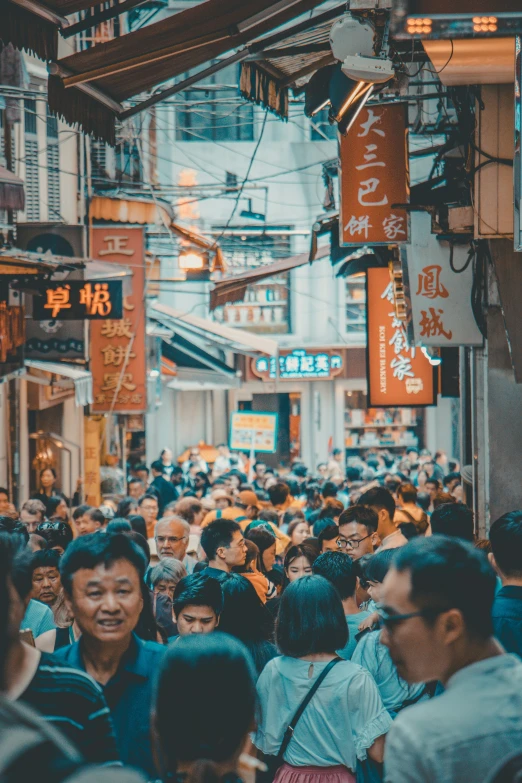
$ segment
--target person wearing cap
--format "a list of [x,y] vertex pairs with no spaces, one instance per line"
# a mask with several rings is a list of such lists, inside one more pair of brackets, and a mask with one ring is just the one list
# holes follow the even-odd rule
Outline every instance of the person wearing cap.
[[[245,492],[239,494],[236,500],[228,490],[224,489],[218,489],[211,493],[217,508],[207,513],[200,527],[204,528],[217,519],[227,519],[236,521],[240,523],[245,520],[247,524],[252,520],[246,513],[245,498],[241,502],[241,496]],[[252,492],[247,492],[247,500],[255,499],[257,505],[257,496]]]

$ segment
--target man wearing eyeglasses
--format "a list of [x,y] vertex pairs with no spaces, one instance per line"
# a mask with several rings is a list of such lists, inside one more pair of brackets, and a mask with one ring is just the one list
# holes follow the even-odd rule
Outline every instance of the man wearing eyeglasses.
[[410,683],[440,681],[445,691],[436,698],[413,705],[398,715],[387,737],[384,762],[386,783],[469,783],[473,781],[492,781],[506,760],[519,753],[522,746],[522,663],[517,656],[507,654],[494,638],[491,615],[496,586],[495,575],[484,554],[462,540],[439,535],[429,538],[417,538],[398,550],[394,557],[393,565],[384,579],[380,610],[382,629],[381,640],[388,648],[399,675]]
[[337,539],[337,549],[349,555],[352,560],[357,560],[367,554],[372,554],[380,542],[377,534],[378,520],[377,513],[371,508],[360,505],[354,505],[342,512],[339,518],[339,535]]
[[194,571],[196,561],[186,554],[189,542],[190,528],[189,524],[184,520],[179,517],[168,517],[160,520],[156,524],[154,537],[158,559],[172,558],[181,561],[186,568],[188,575]]

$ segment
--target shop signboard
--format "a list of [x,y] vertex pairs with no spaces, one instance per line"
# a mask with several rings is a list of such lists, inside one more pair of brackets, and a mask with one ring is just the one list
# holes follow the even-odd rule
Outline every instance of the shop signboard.
[[100,484],[100,421],[94,417],[84,417],[84,424],[84,500],[88,505],[96,507],[101,503]]
[[408,242],[408,215],[406,211],[393,205],[407,203],[409,199],[409,183],[407,141],[407,105],[403,103],[385,105],[366,105],[346,135],[341,137],[341,153],[340,187],[341,201],[339,225],[341,246],[399,243]]
[[39,321],[58,320],[96,320],[119,319],[123,318],[122,305],[122,281],[76,281],[72,280],[64,282],[50,282],[46,284],[41,296],[34,296],[32,318]]
[[97,413],[144,413],[147,408],[146,385],[145,312],[144,297],[145,274],[144,255],[144,237],[143,228],[115,225],[107,227],[93,227],[91,247],[93,258],[129,266],[133,269],[132,286],[132,295],[123,298],[123,318],[100,321],[93,321],[90,327],[90,365],[93,376],[94,401],[90,411]]
[[412,215],[411,226],[411,243],[406,250],[407,263],[414,334],[416,344],[435,347],[441,347],[482,345],[483,338],[475,319],[471,304],[471,294],[473,287],[473,266],[469,258],[469,244],[456,244],[452,247],[449,242],[439,239],[431,233],[431,217],[427,213],[419,212]]
[[[329,350],[311,351],[303,349],[296,349],[278,357],[279,365],[279,380],[328,380],[342,373],[344,366],[343,355],[339,352]],[[262,380],[275,380],[277,376],[277,370],[276,357],[263,357],[252,360],[252,373]]]
[[278,417],[277,413],[264,413],[245,411],[233,412],[231,417],[230,438],[230,449],[251,452],[275,453],[277,447]]
[[367,370],[369,407],[402,407],[411,406],[418,407],[434,405],[436,401],[436,371],[420,348],[409,347],[404,322],[396,318],[391,278],[387,268],[370,268],[367,273],[367,327],[368,331],[367,350]]

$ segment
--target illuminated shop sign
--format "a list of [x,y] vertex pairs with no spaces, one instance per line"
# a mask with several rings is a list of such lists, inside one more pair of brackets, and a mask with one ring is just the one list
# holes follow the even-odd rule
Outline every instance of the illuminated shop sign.
[[[279,356],[279,379],[284,380],[298,379],[313,380],[319,380],[330,379],[340,374],[343,369],[343,357],[338,353],[326,351],[315,352],[309,352],[303,349],[299,349],[287,354]],[[264,380],[271,380],[276,379],[277,375],[276,371],[277,367],[275,357],[261,357],[253,361],[252,369],[255,375]]]

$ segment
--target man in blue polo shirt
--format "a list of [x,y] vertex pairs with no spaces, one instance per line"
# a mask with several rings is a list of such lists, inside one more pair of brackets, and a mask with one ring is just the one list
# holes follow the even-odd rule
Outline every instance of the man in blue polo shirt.
[[155,674],[165,648],[155,642],[145,642],[134,633],[147,595],[143,582],[146,565],[143,555],[131,539],[122,534],[103,535],[91,534],[72,541],[61,561],[60,568],[66,601],[82,633],[80,639],[71,646],[60,649],[55,655],[70,666],[88,672],[101,687],[112,715],[120,757],[124,763],[142,769],[150,779],[157,776],[152,754],[150,733],[151,697]]

